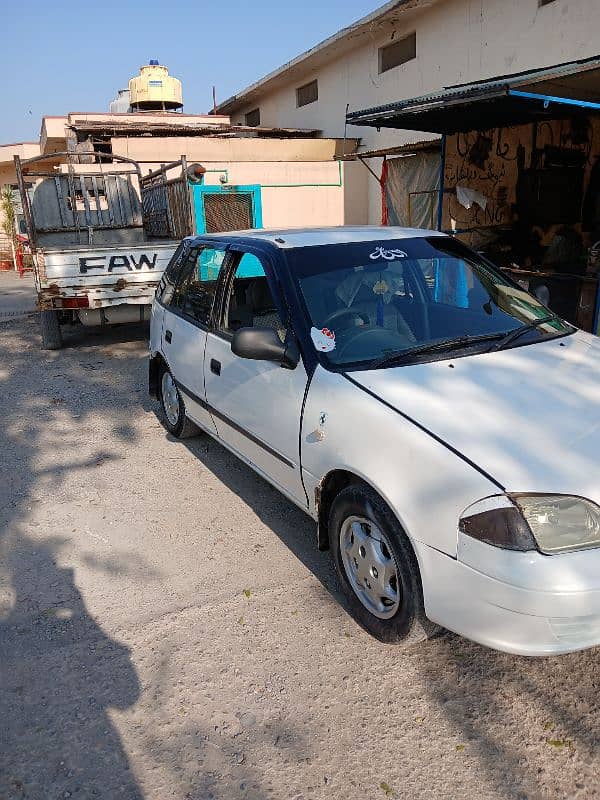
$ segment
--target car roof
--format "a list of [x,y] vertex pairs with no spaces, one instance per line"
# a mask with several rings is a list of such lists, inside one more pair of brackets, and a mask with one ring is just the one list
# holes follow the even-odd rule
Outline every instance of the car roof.
[[345,244],[358,242],[383,242],[389,240],[408,239],[433,236],[446,236],[438,231],[390,226],[333,226],[329,227],[274,229],[257,229],[200,235],[202,239],[212,239],[220,241],[231,240],[268,243],[282,249],[288,249],[331,244]]

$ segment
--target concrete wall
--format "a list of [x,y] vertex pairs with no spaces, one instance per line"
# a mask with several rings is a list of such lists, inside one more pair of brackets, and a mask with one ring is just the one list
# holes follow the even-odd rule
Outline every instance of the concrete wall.
[[[204,182],[209,185],[219,185],[221,176],[231,185],[259,184],[262,188],[263,221],[264,227],[292,227],[351,224],[365,224],[367,220],[367,171],[361,163],[335,161],[335,156],[341,154],[342,141],[330,139],[263,139],[243,138],[221,139],[172,137],[143,139],[130,137],[112,139],[113,152],[138,160],[144,173],[157,168],[162,163],[175,161],[184,153],[189,163],[200,162],[207,170]],[[351,152],[355,149],[356,141],[346,141],[346,149]]]
[[[538,7],[538,0],[444,0],[384,33],[374,34],[370,40],[314,71],[307,70],[301,77],[296,69],[294,80],[286,84],[283,78],[279,87],[231,113],[232,124],[244,120],[244,113],[259,106],[262,125],[321,129],[326,136],[337,137],[343,136],[346,103],[352,111],[436,91],[446,86],[597,55],[599,50],[600,0],[556,0],[543,7]],[[417,58],[380,75],[378,71],[378,47],[414,31],[417,37]],[[428,138],[421,134],[348,126],[348,135],[362,137],[362,149],[371,150]],[[319,80],[319,101],[296,109],[295,88],[315,78]],[[380,215],[380,193],[378,183],[371,176],[368,186],[369,221],[378,223]],[[381,163],[375,159],[371,164],[378,173]]]
[[369,182],[375,182],[364,165],[358,161],[351,161],[343,163],[345,188],[344,197],[344,224],[351,225],[360,225],[368,223],[368,188]]
[[[360,211],[354,206],[346,207],[346,198],[354,186],[352,181],[354,164],[350,164],[350,186],[346,185],[346,164],[332,161],[328,162],[287,163],[277,162],[215,162],[204,165],[212,171],[206,173],[205,180],[206,185],[220,185],[219,177],[224,174],[229,185],[261,185],[263,226],[267,228],[336,225],[348,224],[359,221]],[[362,214],[366,218],[366,208]],[[359,194],[354,189],[353,194]]]
[[[185,155],[190,163],[194,161],[207,162],[219,161],[252,162],[307,162],[330,161],[342,153],[343,141],[334,139],[266,139],[237,137],[229,138],[184,137],[116,137],[111,139],[113,153],[131,158],[140,162],[155,162],[159,160],[164,163],[179,159],[181,155]],[[357,144],[356,140],[346,141],[346,152],[353,152]]]
[[[0,192],[6,184],[15,186],[17,182],[13,159],[14,155],[18,155],[22,158],[33,158],[41,152],[38,143],[25,142],[5,145],[0,145]],[[3,259],[6,253],[11,252],[10,240],[4,233],[1,227],[3,220],[3,215],[0,209],[0,255]]]
[[[8,164],[0,164],[0,192],[5,184],[16,184],[16,179],[14,169]],[[0,209],[0,259],[3,259],[7,257],[7,253],[11,250],[10,245],[10,241],[2,229],[3,215]]]
[[129,125],[133,127],[138,127],[142,124],[155,125],[167,122],[180,126],[188,126],[192,128],[221,127],[229,124],[229,117],[221,115],[192,115],[173,112],[116,113],[70,112],[68,116],[46,116],[42,118],[40,137],[41,152],[50,153],[67,149],[66,139],[68,126],[84,126],[89,123],[100,123],[110,130],[111,122],[119,126]]
[[24,142],[20,143],[0,145],[0,169],[8,165],[12,168],[14,156],[18,155],[23,159],[28,159],[40,155],[40,148],[38,143],[34,142]]

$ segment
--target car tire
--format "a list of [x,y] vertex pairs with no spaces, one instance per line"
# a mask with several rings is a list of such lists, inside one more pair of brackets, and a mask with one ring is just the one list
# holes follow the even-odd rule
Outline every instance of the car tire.
[[426,617],[419,569],[413,549],[398,521],[385,502],[369,487],[363,484],[356,484],[345,488],[337,495],[332,504],[329,517],[329,532],[330,548],[338,576],[353,617],[374,637],[385,643],[401,643],[407,647],[423,641],[435,634],[440,629]]
[[58,314],[58,312],[51,310],[42,310],[40,313],[40,327],[43,349],[48,350],[56,350],[61,349],[63,343]]
[[167,366],[163,366],[160,372],[159,383],[159,397],[162,413],[163,423],[169,432],[178,439],[184,439],[199,435],[201,430],[186,416],[185,405],[175,381]]

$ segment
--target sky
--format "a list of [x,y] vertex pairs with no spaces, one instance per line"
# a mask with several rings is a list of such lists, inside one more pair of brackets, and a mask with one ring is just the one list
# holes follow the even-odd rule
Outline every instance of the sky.
[[190,0],[127,0],[92,3],[39,0],[0,0],[0,24],[3,39],[0,48],[0,74],[4,76],[0,97],[0,143],[37,140],[43,115],[64,115],[70,111],[105,111],[119,88],[127,88],[127,83],[149,59],[158,59],[183,85],[184,112],[205,114],[212,106],[212,85],[216,86],[217,102],[223,101],[259,78],[376,8],[384,0],[290,0],[194,2]]

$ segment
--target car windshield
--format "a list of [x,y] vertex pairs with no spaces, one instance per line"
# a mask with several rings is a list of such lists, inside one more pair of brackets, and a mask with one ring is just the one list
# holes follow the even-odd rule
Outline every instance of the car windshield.
[[332,366],[370,367],[444,357],[450,352],[469,352],[525,344],[535,338],[563,335],[575,329],[554,315],[534,297],[508,279],[460,242],[449,237],[432,236],[417,238],[299,248],[289,251],[288,256],[309,316],[313,344]]

